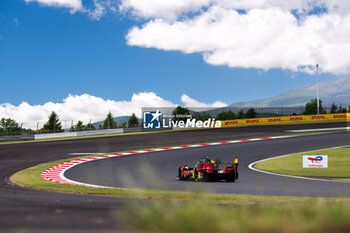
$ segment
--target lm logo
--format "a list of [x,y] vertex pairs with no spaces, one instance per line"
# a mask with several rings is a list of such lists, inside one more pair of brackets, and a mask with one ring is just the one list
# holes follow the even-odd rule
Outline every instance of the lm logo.
[[322,156],[318,156],[314,158],[310,157],[307,159],[310,160],[313,164],[314,162],[317,163],[321,163],[323,159],[323,157]]
[[161,127],[161,115],[162,115],[160,111],[158,109],[156,112],[152,111],[147,111],[143,112],[143,128],[148,129],[160,129]]

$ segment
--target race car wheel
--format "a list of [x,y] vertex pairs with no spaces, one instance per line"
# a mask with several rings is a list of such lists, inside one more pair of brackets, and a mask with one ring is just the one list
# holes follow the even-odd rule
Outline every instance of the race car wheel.
[[235,170],[236,181],[238,179],[239,175],[237,170]]
[[203,170],[202,175],[203,182],[204,181],[209,181],[209,175],[206,170]]
[[185,180],[183,172],[183,170],[184,169],[180,168],[178,170],[178,176],[180,180]]
[[234,182],[236,179],[236,172],[231,172],[233,173],[229,174],[227,179],[225,180],[228,182]]
[[196,182],[198,182],[200,178],[200,172],[196,169],[194,172],[194,173],[193,177]]

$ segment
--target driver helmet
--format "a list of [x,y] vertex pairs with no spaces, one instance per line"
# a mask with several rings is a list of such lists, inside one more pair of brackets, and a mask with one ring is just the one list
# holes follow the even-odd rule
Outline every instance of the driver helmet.
[[205,163],[211,163],[211,159],[207,156],[205,160]]

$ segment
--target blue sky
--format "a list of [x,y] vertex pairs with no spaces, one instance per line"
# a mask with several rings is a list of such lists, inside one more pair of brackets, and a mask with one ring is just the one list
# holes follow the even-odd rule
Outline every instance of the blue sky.
[[[116,13],[107,13],[99,20],[92,19],[86,14],[82,12],[70,13],[69,9],[65,8],[45,6],[34,2],[27,3],[23,0],[0,0],[0,72],[1,88],[0,103],[9,103],[17,105],[24,101],[33,104],[43,104],[50,101],[59,102],[70,94],[80,95],[85,93],[105,99],[122,100],[129,100],[134,93],[143,92],[155,92],[159,96],[174,103],[180,103],[181,94],[185,94],[202,102],[209,103],[219,100],[229,104],[236,102],[258,99],[269,97],[315,83],[315,75],[301,72],[294,72],[288,69],[274,68],[266,71],[262,69],[250,68],[229,67],[225,65],[214,65],[206,63],[203,59],[203,54],[199,52],[185,54],[181,51],[165,51],[154,48],[127,45],[126,36],[133,26],[141,26],[147,21],[128,14]],[[324,73],[320,76],[322,81],[332,80],[343,76],[343,74]]]

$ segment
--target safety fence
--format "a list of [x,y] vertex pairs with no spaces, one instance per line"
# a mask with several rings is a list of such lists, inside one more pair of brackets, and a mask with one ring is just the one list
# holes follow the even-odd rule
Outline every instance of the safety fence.
[[141,132],[141,128],[118,128],[116,129],[96,130],[88,131],[68,132],[57,133],[43,134],[35,134],[34,137],[35,140],[43,139],[60,138],[89,136],[98,135],[106,135],[117,134],[126,133],[137,132]]
[[117,129],[95,130],[88,131],[68,132],[55,133],[43,134],[23,135],[5,136],[1,136],[0,138],[0,142],[13,141],[35,140],[51,139],[60,138],[67,138],[78,137],[87,136],[100,135],[104,135],[119,134],[124,133],[141,132],[143,128],[117,128]]
[[334,114],[312,115],[306,115],[294,116],[278,117],[260,118],[242,119],[230,120],[222,121],[222,127],[246,126],[253,125],[262,125],[279,124],[302,123],[315,122],[313,123],[320,122],[324,122],[328,121],[332,122],[339,121],[345,121],[350,120],[350,113],[343,113],[341,114]]

